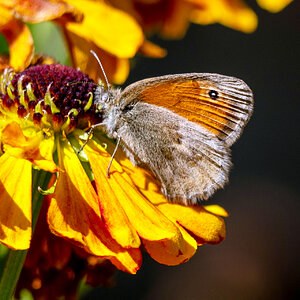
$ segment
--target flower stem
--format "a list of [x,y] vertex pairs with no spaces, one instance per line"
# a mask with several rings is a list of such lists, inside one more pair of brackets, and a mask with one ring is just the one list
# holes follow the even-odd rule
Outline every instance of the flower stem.
[[[12,299],[13,294],[15,290],[28,250],[9,250],[8,253],[5,264],[0,281],[0,290],[1,300],[8,300]],[[32,179],[32,230],[34,231],[35,226],[38,218],[39,213],[43,200],[43,195],[39,193],[38,189],[39,185],[42,189],[47,189],[47,186],[50,180],[52,174],[41,170],[33,170]]]

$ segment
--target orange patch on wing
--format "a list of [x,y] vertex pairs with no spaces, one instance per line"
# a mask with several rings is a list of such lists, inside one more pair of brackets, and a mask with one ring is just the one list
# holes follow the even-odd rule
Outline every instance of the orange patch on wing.
[[206,128],[220,138],[224,138],[227,136],[225,132],[235,126],[238,120],[235,116],[229,103],[225,102],[220,94],[217,100],[214,100],[209,97],[208,93],[210,89],[206,87],[205,81],[201,81],[201,86],[197,80],[181,81],[177,79],[173,80],[171,80],[146,87],[141,94],[141,100],[150,104],[164,107],[181,116],[191,121],[199,124]]

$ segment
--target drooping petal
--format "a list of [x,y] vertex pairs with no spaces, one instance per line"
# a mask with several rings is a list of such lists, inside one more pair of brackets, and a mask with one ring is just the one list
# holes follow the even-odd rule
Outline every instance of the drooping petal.
[[189,260],[195,253],[197,249],[197,243],[193,237],[189,234],[180,226],[177,227],[181,231],[181,235],[180,239],[171,240],[165,241],[155,242],[144,240],[143,241],[145,248],[151,257],[158,262],[162,264],[169,265],[177,265],[185,262]]
[[67,141],[58,143],[58,150],[60,163],[60,167],[65,171],[60,173],[54,194],[51,200],[48,212],[48,222],[52,232],[62,237],[70,239],[87,251],[95,255],[111,259],[114,264],[120,264],[117,266],[131,273],[135,273],[139,267],[141,262],[141,257],[140,250],[134,248],[126,250],[116,243],[109,234],[104,225],[100,215],[100,210],[98,204],[98,198],[94,189],[82,166],[79,161],[77,156]]
[[262,8],[267,10],[273,13],[276,13],[280,11],[285,8],[285,7],[289,4],[294,0],[257,0],[257,2]]
[[[220,217],[206,210],[201,206],[186,206],[168,202],[160,191],[159,184],[147,170],[137,167],[133,167],[130,161],[123,154],[122,156],[117,152],[116,158],[140,192],[155,205],[156,209],[160,210],[167,217],[174,222],[178,223],[192,233],[197,240],[199,244],[208,243],[217,243],[222,241],[225,237],[225,227],[224,220]],[[109,140],[104,142],[110,147]]]
[[[138,233],[141,238],[152,241],[180,239],[181,235],[179,229],[142,195],[135,187],[131,179],[121,166],[117,163],[119,156],[117,153],[116,158],[111,165],[109,178],[105,178],[108,164],[109,164],[111,157],[104,151],[98,148],[98,154],[91,155],[90,149],[87,144],[87,151],[91,165],[94,171],[97,168],[101,168],[104,178],[95,176],[95,180],[101,180],[97,184],[101,185],[103,180],[106,180],[108,185],[112,187],[118,201],[128,217],[131,223]],[[108,147],[108,151],[110,154],[114,146],[109,140],[103,138]],[[110,201],[109,194],[105,193],[106,198],[100,195],[100,206],[103,201]],[[128,160],[130,169],[134,168],[129,160],[123,156],[123,159]],[[109,210],[106,212],[102,211],[102,214],[110,214]]]
[[[29,29],[27,25],[11,17],[11,20],[2,26],[0,21],[0,30],[4,35],[8,43],[10,55],[10,66],[14,68],[17,71],[21,70],[28,66],[34,53],[34,49],[33,40]],[[3,10],[1,8],[0,15]]]
[[221,242],[225,237],[225,224],[223,218],[215,215],[207,211],[201,206],[185,206],[177,204],[165,203],[158,205],[159,209],[166,214],[173,217],[176,221],[194,235],[197,239],[199,243],[210,243],[215,244]]
[[80,10],[85,16],[83,21],[81,24],[71,23],[66,23],[66,29],[69,31],[74,33],[88,41],[94,42],[97,46],[114,55],[120,58],[130,58],[134,56],[144,39],[142,30],[136,21],[130,16],[124,12],[109,5],[103,1],[79,0],[67,0],[67,2]]
[[14,158],[5,153],[0,158],[0,200],[1,198],[0,207],[0,241],[7,246],[13,249],[19,250],[28,249],[30,244],[31,236],[31,192],[32,180],[31,171],[32,169],[31,164],[28,160]]
[[106,227],[114,239],[123,247],[129,248],[130,247],[138,248],[140,245],[140,240],[135,229],[132,225],[120,203],[118,199],[122,197],[126,197],[128,196],[124,193],[119,194],[116,188],[118,184],[112,175],[111,178],[107,178],[106,173],[107,165],[107,161],[110,160],[110,156],[106,153],[102,153],[100,154],[94,151],[88,146],[86,146],[85,151],[87,153],[95,179],[97,189],[100,200],[100,204],[101,214],[104,220]]
[[104,69],[109,81],[117,84],[121,84],[125,81],[128,76],[129,72],[129,62],[127,58],[119,58],[100,48],[93,42],[87,40],[74,33],[64,30],[64,33],[67,39],[73,64],[75,66],[80,68],[83,72],[88,73],[90,77],[97,81],[100,77],[104,83],[104,78],[103,73],[100,67],[95,67],[96,61],[94,56],[90,53],[90,49],[94,51],[100,59]]
[[1,140],[3,144],[4,150],[12,156],[14,156],[17,158],[26,159],[33,163],[45,171],[54,172],[58,171],[57,167],[53,160],[54,134],[49,137],[45,138],[42,131],[32,133],[31,132],[32,136],[26,137],[23,132],[19,124],[15,122],[10,122],[2,131]]

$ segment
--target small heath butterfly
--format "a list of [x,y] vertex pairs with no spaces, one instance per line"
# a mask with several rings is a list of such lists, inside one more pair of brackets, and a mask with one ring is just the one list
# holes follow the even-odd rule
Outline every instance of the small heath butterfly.
[[230,151],[229,147],[237,140],[250,117],[253,110],[253,95],[251,90],[242,80],[232,77],[217,74],[200,73],[169,75],[142,80],[130,85],[122,91],[111,87],[97,86],[95,93],[95,102],[99,110],[103,115],[103,122],[93,127],[101,126],[105,133],[110,137],[118,139],[132,163],[151,170],[160,182],[162,187],[162,193],[171,201],[187,204],[195,204],[202,200],[208,199],[217,189],[222,188],[228,180],[228,174],[231,166]]

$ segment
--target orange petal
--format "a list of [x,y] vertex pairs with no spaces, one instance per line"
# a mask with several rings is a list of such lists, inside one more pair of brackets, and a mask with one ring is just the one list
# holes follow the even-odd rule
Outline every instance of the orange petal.
[[71,21],[82,21],[82,15],[73,7],[66,3],[62,1],[35,0],[14,0],[7,4],[12,10],[15,17],[25,22],[34,23],[38,23],[55,19],[60,17],[65,14],[69,14],[68,17],[71,17]]
[[51,200],[48,212],[48,221],[51,231],[59,236],[73,240],[78,245],[82,247],[87,251],[95,255],[108,258],[114,258],[114,262],[118,262],[128,272],[135,273],[140,264],[140,254],[138,249],[132,249],[126,250],[119,246],[111,237],[105,227],[101,218],[98,203],[98,199],[95,191],[75,153],[67,141],[59,143],[57,148],[59,155],[60,165],[65,172],[60,173],[54,194]]
[[197,247],[197,243],[182,227],[178,226],[182,234],[182,238],[175,240],[171,240],[158,242],[154,242],[143,240],[143,245],[144,243],[145,248],[151,257],[158,262],[162,264],[169,265],[177,265],[183,263],[187,261],[195,254]]
[[17,159],[6,154],[3,154],[0,158],[0,200],[1,198],[0,207],[0,241],[7,246],[13,249],[19,250],[28,249],[30,244],[31,236],[31,188],[32,184],[31,175],[31,163],[26,160],[21,159]]
[[80,10],[84,15],[84,19],[81,24],[71,23],[66,23],[66,29],[74,33],[88,41],[92,41],[100,48],[120,58],[130,58],[134,56],[141,45],[144,39],[142,30],[136,21],[130,16],[124,12],[109,5],[103,1],[79,0],[67,0],[67,2]]
[[[100,168],[102,169],[101,173],[104,174],[104,179],[96,178],[102,181],[98,182],[100,186],[103,180],[107,180],[107,184],[111,186],[120,204],[134,228],[135,228],[141,238],[148,240],[154,241],[174,239],[178,239],[181,235],[179,231],[173,223],[167,218],[154,206],[144,197],[138,191],[128,175],[118,163],[118,153],[111,166],[109,179],[105,178],[106,171],[111,158],[106,152],[98,148],[98,154],[93,157],[90,162],[93,169]],[[109,154],[115,145],[103,138],[108,147]],[[88,146],[86,146],[88,155],[90,155]],[[101,196],[99,193],[100,203],[102,200]],[[94,165],[96,160],[98,160],[98,164]],[[132,170],[134,168],[130,162]],[[108,199],[104,201],[110,201]]]
[[57,167],[53,160],[54,134],[49,137],[45,138],[43,132],[36,133],[35,131],[30,133],[31,137],[26,137],[23,132],[19,124],[15,122],[10,122],[2,131],[1,141],[2,141],[4,150],[12,156],[19,158],[26,159],[33,163],[45,171],[54,172],[58,171]]
[[115,177],[107,178],[106,174],[107,162],[111,157],[104,153],[99,154],[87,146],[86,146],[85,150],[92,168],[100,201],[101,214],[104,220],[107,229],[115,240],[123,247],[131,247],[138,248],[140,245],[140,240],[135,229],[132,225],[120,203],[118,198],[122,197],[126,197],[128,196],[124,193],[119,194],[117,188],[119,183],[115,181]]
[[100,59],[104,69],[109,81],[118,84],[122,84],[127,79],[129,72],[129,63],[128,59],[119,58],[101,49],[93,43],[77,35],[72,33],[65,30],[64,32],[67,39],[70,52],[73,64],[75,67],[79,67],[83,72],[88,74],[92,78],[97,82],[100,77],[104,83],[105,82],[102,70],[97,64],[95,57],[90,53],[90,49],[94,51]]
[[[219,209],[215,207],[208,208],[207,210],[200,206],[186,206],[168,202],[160,191],[159,183],[153,178],[149,172],[141,168],[135,167],[133,169],[131,162],[126,158],[117,154],[116,157],[139,191],[143,194],[161,211],[171,220],[178,223],[187,229],[197,240],[199,244],[208,243],[217,243],[221,241],[225,238],[225,227],[224,220],[217,215],[225,214],[225,210]],[[217,210],[216,215],[209,212],[209,209]],[[108,142],[108,146],[110,146]]]
[[276,13],[280,11],[285,8],[288,4],[292,2],[294,0],[257,0],[257,2],[262,8],[267,10],[273,13]]
[[213,244],[221,242],[225,237],[225,224],[222,218],[211,213],[206,210],[201,206],[185,206],[177,204],[167,203],[159,204],[158,207],[162,212],[169,216],[173,218],[181,225],[194,235],[199,243],[211,243]]
[[146,39],[140,48],[138,52],[146,56],[157,58],[161,58],[166,56],[167,55],[167,51],[166,50],[151,42],[147,40]]

